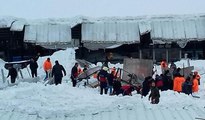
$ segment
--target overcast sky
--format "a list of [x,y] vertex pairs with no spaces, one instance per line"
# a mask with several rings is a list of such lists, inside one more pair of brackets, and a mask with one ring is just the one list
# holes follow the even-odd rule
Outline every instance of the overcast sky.
[[121,17],[130,16],[134,16],[155,15],[186,14],[197,14],[201,13],[201,14],[205,13],[205,0],[0,0],[0,16],[12,16],[29,19],[53,18],[67,18],[81,15],[91,17],[98,17],[123,16]]

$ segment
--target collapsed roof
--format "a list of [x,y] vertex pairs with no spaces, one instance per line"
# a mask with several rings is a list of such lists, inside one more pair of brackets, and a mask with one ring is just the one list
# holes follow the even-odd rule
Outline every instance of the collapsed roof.
[[86,47],[91,48],[93,45],[89,43],[94,43],[95,45],[93,49],[101,48],[105,48],[114,45],[119,44],[123,44],[140,43],[140,35],[150,32],[153,43],[160,43],[158,44],[176,42],[182,47],[185,47],[186,43],[190,41],[196,40],[200,41],[205,39],[205,15],[199,14],[201,15],[197,15],[159,16],[142,17],[144,16],[137,17],[112,17],[96,18],[92,18],[81,16],[76,17],[68,19],[53,19],[33,20],[29,20],[11,17],[6,17],[0,18],[0,28],[8,27],[12,31],[22,31],[25,26],[24,35],[24,41],[38,44],[46,47],[60,48],[64,45],[65,47],[71,44],[73,40],[72,37],[71,28],[79,24],[82,24],[81,34],[82,36],[82,42]]

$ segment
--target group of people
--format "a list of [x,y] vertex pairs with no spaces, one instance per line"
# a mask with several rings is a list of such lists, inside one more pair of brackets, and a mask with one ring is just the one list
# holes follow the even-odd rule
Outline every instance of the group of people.
[[185,78],[181,73],[181,68],[177,68],[175,64],[172,62],[169,68],[166,62],[167,61],[162,61],[161,64],[162,74],[160,75],[156,75],[154,80],[151,76],[146,77],[142,85],[142,89],[141,92],[142,96],[144,96],[148,95],[148,94],[151,89],[151,93],[149,97],[150,98],[155,98],[151,100],[151,103],[156,104],[159,102],[160,94],[159,95],[159,90],[164,91],[168,90],[172,90],[177,92],[179,93],[183,93],[188,94],[188,95],[193,93],[198,92],[199,88],[200,80],[200,76],[196,70],[194,73],[192,73]]
[[[137,90],[137,93],[141,94],[143,98],[143,96],[147,96],[149,92],[151,92],[150,93],[149,97],[148,97],[152,104],[158,104],[159,102],[160,94],[159,90],[164,91],[168,90],[172,90],[176,91],[180,93],[182,92],[189,95],[193,93],[194,92],[198,92],[199,88],[198,87],[200,84],[200,76],[196,70],[193,74],[191,74],[186,78],[182,75],[180,73],[181,69],[176,67],[176,65],[172,62],[169,68],[165,60],[164,59],[161,63],[162,74],[160,75],[156,75],[155,78],[154,78],[150,76],[146,77],[143,82],[142,85],[136,86],[129,84],[122,85],[121,80],[114,66],[113,69],[109,69],[107,66],[103,66],[101,70],[98,72],[96,77],[99,82],[100,90],[100,94],[107,94],[109,89],[109,94],[112,95],[120,95],[118,94],[127,95],[132,95],[132,91]],[[46,74],[45,80],[49,79],[50,77],[54,78],[54,83],[57,85],[62,83],[62,80],[63,76],[66,76],[66,72],[64,68],[58,61],[58,60],[55,61],[55,65],[53,67],[49,57],[47,58],[43,64],[43,67]],[[79,71],[79,64],[75,63],[71,70],[71,75],[70,77],[72,82],[72,86],[75,87],[77,83],[77,78],[80,73],[87,70],[87,67],[84,68],[83,71]],[[37,77],[37,69],[38,67],[37,60],[33,58],[30,61],[30,68],[32,76],[33,77]],[[15,80],[17,76],[17,72],[15,68],[11,67],[9,70],[8,76],[7,77],[11,76],[11,83],[15,83]]]

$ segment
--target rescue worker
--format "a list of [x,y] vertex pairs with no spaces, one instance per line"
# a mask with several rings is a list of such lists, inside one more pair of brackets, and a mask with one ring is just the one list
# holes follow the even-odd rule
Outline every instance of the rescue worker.
[[35,77],[37,77],[37,71],[38,65],[35,59],[33,58],[31,58],[30,64],[30,68],[33,79]]
[[123,96],[127,95],[132,96],[132,91],[134,91],[134,87],[130,85],[124,85],[121,87],[121,91]]
[[77,83],[77,79],[76,79],[78,76],[78,63],[75,63],[75,64],[72,69],[71,72],[71,77],[70,77],[72,80],[73,87],[75,87]]
[[15,83],[15,81],[17,77],[17,71],[13,66],[12,64],[10,68],[9,67],[9,71],[7,77],[8,78],[10,76],[11,83]]
[[62,82],[62,76],[63,78],[62,70],[64,72],[64,76],[66,76],[66,72],[63,66],[59,64],[59,63],[56,59],[55,64],[53,67],[52,72],[52,78],[54,75],[54,79],[55,85],[61,84]]
[[194,76],[195,74],[197,81],[198,79],[198,85],[200,85],[200,80],[201,78],[197,71],[194,71]]
[[196,75],[193,75],[193,80],[192,84],[193,82],[192,89],[193,94],[194,92],[198,92],[199,88],[198,87],[198,80]]
[[50,60],[50,58],[46,58],[48,59],[44,62],[43,67],[46,74],[46,76],[44,80],[45,80],[50,77],[51,77],[50,73],[51,75],[52,64]]
[[161,66],[162,74],[164,74],[164,71],[168,69],[168,67],[167,63],[165,59],[164,58],[161,62]]
[[190,94],[192,94],[192,87],[191,78],[189,75],[186,79],[186,80],[182,85],[182,92],[189,95]]
[[150,81],[152,81],[153,80],[151,76],[147,76],[149,77],[146,77],[142,84],[142,90],[141,91],[142,97],[148,95],[148,94],[150,90]]
[[185,78],[179,74],[175,76],[173,83],[173,90],[179,92],[179,93],[182,92],[182,85],[185,81]]
[[100,83],[100,93],[102,96],[104,90],[104,94],[107,94],[107,90],[108,90],[107,86],[108,82],[107,79],[108,75],[107,70],[108,72],[108,68],[104,66],[103,69],[102,68],[98,74],[97,78]]
[[160,95],[159,90],[155,85],[155,81],[152,81],[151,84],[151,92],[149,96],[149,101],[151,98],[151,104],[158,104],[159,102]]
[[121,83],[121,79],[119,77],[116,79],[114,79],[113,84],[113,95],[116,95],[114,94],[119,95],[121,92],[121,85],[122,87]]

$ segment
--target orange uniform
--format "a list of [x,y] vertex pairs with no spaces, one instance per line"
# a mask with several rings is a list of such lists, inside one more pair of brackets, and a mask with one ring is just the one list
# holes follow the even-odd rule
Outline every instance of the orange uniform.
[[182,85],[185,81],[185,78],[183,77],[175,77],[174,80],[173,90],[179,92],[183,91],[182,90]]
[[47,71],[52,69],[52,63],[50,61],[46,60],[43,65],[44,70]]
[[198,80],[196,78],[193,80],[192,91],[193,92],[198,92],[198,88],[199,90],[198,85]]

